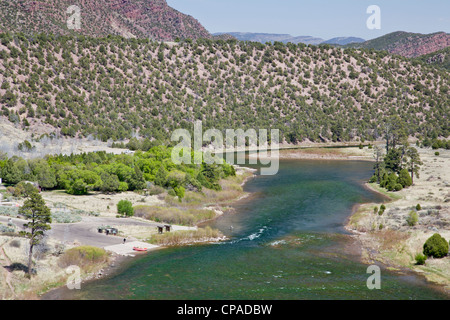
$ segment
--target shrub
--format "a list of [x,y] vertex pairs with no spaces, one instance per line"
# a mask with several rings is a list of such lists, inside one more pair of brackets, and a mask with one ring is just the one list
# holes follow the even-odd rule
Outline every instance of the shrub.
[[0,224],[0,233],[14,233],[15,231],[15,229],[14,228],[3,225]]
[[417,204],[416,206],[416,210],[419,211],[422,209],[420,204]]
[[90,246],[79,246],[68,250],[60,257],[59,262],[60,267],[67,267],[72,265],[76,265],[80,267],[87,268],[92,267],[97,264],[107,262],[108,258],[108,254],[104,249],[96,247]]
[[425,243],[423,247],[423,254],[427,256],[428,257],[441,258],[447,255],[449,248],[449,244],[440,234],[436,233],[428,239]]
[[149,195],[158,195],[165,192],[165,189],[159,186],[155,185],[156,186],[152,186],[149,190]]
[[415,226],[417,224],[418,220],[418,215],[416,211],[410,211],[409,215],[407,216],[406,220],[409,226]]
[[417,253],[415,257],[416,265],[424,265],[427,258],[426,256],[420,253]]
[[380,210],[378,212],[379,215],[382,215],[384,212],[386,208],[384,204],[383,203],[380,207]]
[[134,210],[130,201],[126,200],[120,200],[118,204],[117,205],[117,210],[118,214],[121,214],[129,217],[134,215]]
[[435,154],[435,156],[439,156],[441,154],[437,151],[433,154]]
[[82,220],[81,216],[73,214],[67,212],[57,211],[58,212],[53,212],[51,213],[52,219],[53,222],[60,223],[74,223],[79,222]]

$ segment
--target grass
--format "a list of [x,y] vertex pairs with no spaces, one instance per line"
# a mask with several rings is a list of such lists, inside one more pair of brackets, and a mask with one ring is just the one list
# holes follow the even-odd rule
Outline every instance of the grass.
[[205,208],[211,205],[220,206],[226,205],[239,198],[245,194],[242,187],[242,183],[249,177],[253,175],[250,171],[243,174],[218,181],[223,190],[217,191],[204,188],[201,192],[186,191],[184,198],[180,201],[175,196],[165,195],[165,201],[167,206],[158,206],[138,205],[134,207],[134,215],[145,219],[154,221],[187,226],[193,226],[201,222],[212,219],[216,217],[216,212]]
[[213,210],[203,209],[188,209],[184,210],[179,208],[171,207],[150,206],[140,205],[134,207],[135,216],[144,218],[151,221],[182,225],[188,226],[192,226],[202,221],[208,220],[214,218],[216,214]]
[[183,245],[188,243],[199,242],[206,242],[215,239],[223,237],[223,234],[219,230],[210,228],[209,226],[204,228],[200,228],[196,230],[183,230],[179,231],[153,235],[150,240],[150,243],[163,246],[172,246]]
[[380,193],[384,195],[390,199],[391,201],[395,201],[403,198],[404,197],[396,192],[392,192],[388,191],[384,188],[380,187],[377,183],[367,183],[368,186],[375,191]]

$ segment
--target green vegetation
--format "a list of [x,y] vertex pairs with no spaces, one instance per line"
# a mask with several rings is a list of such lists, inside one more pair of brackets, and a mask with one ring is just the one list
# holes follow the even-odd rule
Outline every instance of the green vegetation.
[[436,233],[428,239],[425,243],[423,247],[423,253],[428,257],[441,258],[447,255],[449,250],[449,244],[440,234]]
[[120,200],[117,205],[117,210],[118,214],[123,215],[127,217],[133,216],[134,214],[134,210],[131,202],[127,200]]
[[380,147],[375,147],[374,152],[374,157],[376,161],[374,166],[375,172],[368,182],[373,183],[379,183],[380,187],[387,189],[389,191],[398,191],[403,189],[412,185],[414,181],[414,176],[418,177],[421,163],[419,154],[416,148],[410,147],[407,140],[408,136],[405,129],[405,123],[397,116],[391,116],[388,120],[385,126],[384,138],[386,142],[386,153],[384,154]]
[[82,195],[92,191],[99,191],[104,193],[141,190],[148,188],[154,188],[154,185],[170,190],[180,199],[184,197],[186,190],[200,191],[204,188],[220,190],[219,180],[236,174],[233,166],[225,163],[218,165],[212,165],[204,163],[200,165],[192,164],[174,164],[171,159],[171,148],[161,146],[152,148],[146,152],[137,152],[131,155],[127,154],[116,155],[103,152],[87,153],[76,155],[62,155],[48,156],[44,159],[36,159],[26,160],[16,157],[0,160],[0,176],[5,183],[15,185],[18,194],[26,193],[27,183],[18,183],[24,180],[37,181],[42,188],[49,189],[61,189],[72,195]]
[[415,58],[420,62],[429,64],[446,70],[450,70],[450,47],[448,47],[443,49]]
[[40,243],[45,231],[51,229],[50,223],[52,222],[51,218],[50,209],[46,205],[40,194],[36,192],[32,192],[19,210],[19,214],[30,221],[23,225],[26,231],[21,231],[19,234],[30,239],[29,243],[30,245],[28,259],[28,276],[31,277],[32,271],[32,264],[33,248]]
[[411,226],[415,226],[417,224],[418,220],[418,216],[417,212],[413,210],[412,212],[411,210],[406,219],[408,225]]
[[[204,130],[214,128],[224,132],[229,128],[271,128],[280,130],[280,138],[287,142],[296,143],[308,139],[312,141],[375,141],[384,131],[386,120],[394,113],[404,120],[406,135],[432,138],[449,136],[447,116],[449,112],[448,73],[420,62],[411,63],[408,59],[373,50],[340,49],[329,46],[312,46],[276,43],[272,44],[202,39],[194,41],[183,40],[174,45],[141,39],[127,39],[112,35],[105,38],[43,35],[30,36],[2,33],[0,37],[0,68],[4,71],[2,75],[1,114],[24,129],[43,124],[55,128],[49,136],[92,137],[145,151],[169,141],[171,133],[177,128],[185,128],[192,131],[194,120],[202,120]],[[86,192],[80,182],[72,192]],[[138,133],[141,139],[132,139]]]
[[150,240],[151,243],[163,246],[171,246],[182,245],[187,243],[198,242],[213,241],[224,236],[219,230],[213,229],[208,226],[204,228],[199,228],[196,230],[184,230],[180,231],[161,234],[154,234]]
[[79,246],[66,250],[64,253],[59,259],[59,265],[64,268],[69,266],[74,265],[78,266],[88,272],[90,269],[108,261],[108,253],[104,249],[96,247],[90,246]]
[[420,253],[417,253],[415,257],[416,265],[424,265],[426,261],[427,257],[424,255]]
[[202,221],[208,220],[214,218],[216,215],[213,210],[203,209],[197,209],[193,208],[184,210],[181,208],[169,207],[147,206],[134,206],[135,216],[158,222],[189,226],[193,226]]
[[433,139],[426,138],[419,144],[423,147],[430,147],[435,150],[438,149],[445,149],[449,150],[450,148],[450,140],[433,138]]

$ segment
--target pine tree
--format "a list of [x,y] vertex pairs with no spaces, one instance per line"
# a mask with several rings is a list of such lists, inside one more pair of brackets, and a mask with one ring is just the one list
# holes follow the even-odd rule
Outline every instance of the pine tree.
[[407,166],[408,170],[411,174],[411,179],[412,185],[414,182],[414,173],[418,178],[419,176],[419,171],[420,167],[423,163],[420,159],[420,158],[419,154],[416,148],[412,147],[411,147],[407,150],[406,154],[409,159],[407,162]]
[[46,206],[45,202],[41,196],[38,192],[32,192],[19,210],[19,214],[25,217],[26,219],[31,221],[23,225],[28,231],[21,231],[20,234],[30,239],[30,244],[28,260],[28,274],[31,278],[32,265],[32,261],[33,249],[35,245],[39,244],[42,239],[44,232],[51,229],[50,222],[51,224],[51,216],[50,209]]

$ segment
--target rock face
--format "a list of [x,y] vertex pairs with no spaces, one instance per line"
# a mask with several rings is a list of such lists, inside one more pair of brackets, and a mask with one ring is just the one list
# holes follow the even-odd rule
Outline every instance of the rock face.
[[[0,31],[35,33],[45,32],[64,35],[76,33],[91,36],[105,36],[109,34],[114,34],[129,37],[146,38],[169,41],[178,38],[211,38],[210,34],[197,20],[170,7],[165,0],[81,0],[77,1],[65,0],[39,1],[18,0],[14,1],[0,1]],[[75,30],[68,27],[67,21],[74,17],[75,11],[67,9],[74,4],[79,8],[80,30]]]
[[389,52],[411,58],[412,57],[416,57],[437,51],[445,48],[450,46],[450,34],[442,33],[433,34],[426,37],[414,36],[415,35],[409,36],[400,42],[395,44],[391,48],[387,48]]
[[446,53],[439,53],[425,60],[429,64],[439,63],[443,63],[445,60]]

